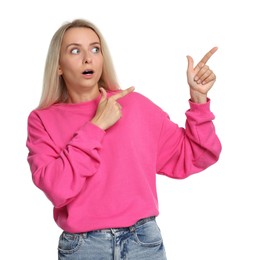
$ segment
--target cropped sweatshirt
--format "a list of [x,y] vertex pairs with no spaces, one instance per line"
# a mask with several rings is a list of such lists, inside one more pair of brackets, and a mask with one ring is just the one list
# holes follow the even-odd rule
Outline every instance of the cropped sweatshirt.
[[111,127],[105,131],[90,122],[94,116],[101,96],[91,101],[74,104],[61,103],[55,104],[45,109],[35,109],[28,115],[28,135],[27,139],[28,159],[34,184],[43,191],[53,205],[54,219],[60,228],[68,232],[77,233],[106,228],[116,228],[130,226],[140,219],[151,216],[157,216],[159,212],[156,184],[156,174],[165,175],[172,178],[182,179],[199,172],[217,162],[221,151],[221,144],[217,136],[213,122],[214,116],[210,109],[210,100],[203,104],[197,104],[189,101],[190,108],[186,112],[186,120],[185,127],[180,127],[171,121],[169,115],[149,99],[138,92],[133,92],[118,100],[122,108],[122,117]]

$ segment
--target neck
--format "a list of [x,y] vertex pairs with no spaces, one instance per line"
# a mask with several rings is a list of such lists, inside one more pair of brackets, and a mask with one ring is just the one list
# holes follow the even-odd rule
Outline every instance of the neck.
[[87,102],[96,99],[99,95],[100,93],[98,88],[94,88],[93,90],[89,91],[83,91],[82,93],[72,92],[68,92],[68,96],[67,103],[78,103]]

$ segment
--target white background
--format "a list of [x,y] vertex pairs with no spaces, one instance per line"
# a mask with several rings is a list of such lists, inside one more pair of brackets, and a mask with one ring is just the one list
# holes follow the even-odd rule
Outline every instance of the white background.
[[185,112],[188,107],[189,93],[185,75],[187,63],[186,55],[191,55],[197,63],[206,52],[214,46],[219,46],[218,50],[208,63],[217,75],[217,80],[209,96],[212,100],[211,108],[216,117],[214,122],[223,146],[223,150],[219,162],[205,171],[184,180],[174,180],[159,176],[157,184],[160,202],[160,214],[158,221],[164,238],[168,259],[175,260],[225,260],[230,259],[253,260],[253,224],[252,203],[253,199],[252,180],[252,145],[252,77],[253,73],[252,30],[253,18],[250,0],[231,1],[213,0],[141,1],[135,0],[57,1],[8,0],[0,3],[0,49],[1,81],[0,122],[1,152],[0,161],[0,188],[1,210],[0,219],[1,259],[19,259],[50,260],[57,259],[57,243],[61,231],[53,221],[52,206],[43,193],[34,186],[26,159],[27,151],[25,146],[27,117],[30,111],[37,106],[40,97],[45,59],[49,43],[54,32],[63,22],[78,18],[89,19],[99,27],[108,42],[122,88],[134,85],[138,91],[150,98],[168,112],[172,120],[184,127]]

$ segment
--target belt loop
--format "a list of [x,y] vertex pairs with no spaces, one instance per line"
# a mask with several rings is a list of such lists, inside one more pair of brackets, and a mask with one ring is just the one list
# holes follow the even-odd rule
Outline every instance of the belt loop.
[[110,230],[111,230],[112,235],[115,235],[115,229],[111,228]]

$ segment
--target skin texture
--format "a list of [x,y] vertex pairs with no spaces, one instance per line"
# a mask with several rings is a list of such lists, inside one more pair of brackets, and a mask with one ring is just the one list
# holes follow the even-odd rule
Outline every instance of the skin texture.
[[134,87],[130,87],[114,95],[109,98],[107,98],[107,94],[105,90],[106,89],[100,88],[102,95],[95,117],[92,120],[92,122],[101,128],[105,130],[112,126],[113,125],[120,119],[122,115],[121,108],[120,104],[117,101],[118,99],[123,97],[134,91]]
[[[103,56],[101,51],[99,38],[94,31],[88,28],[72,28],[67,30],[64,36],[61,48],[58,74],[64,78],[67,88],[69,97],[68,102],[73,103],[83,102],[92,100],[96,98],[101,94],[101,98],[96,111],[95,115],[91,121],[94,124],[104,130],[108,129],[118,121],[122,117],[121,105],[116,101],[134,91],[134,87],[128,88],[112,96],[108,97],[105,89],[99,87],[98,82],[101,76],[103,67]],[[190,90],[191,101],[197,103],[205,103],[207,100],[207,93],[212,87],[216,79],[215,73],[205,64],[217,50],[217,46],[207,52],[194,68],[194,62],[192,56],[187,56],[188,63],[187,70],[187,80]],[[86,70],[93,70],[92,74],[85,75],[82,73]]]
[[[60,55],[59,68],[58,73],[63,77],[67,87],[69,99],[68,102],[75,103],[89,101],[95,98],[99,95],[99,91],[98,82],[100,78],[102,73],[103,63],[103,56],[101,52],[100,42],[98,37],[94,31],[88,28],[72,28],[67,30],[64,36],[61,48]],[[85,75],[82,73],[86,70],[92,70],[94,74]]]
[[212,87],[216,80],[216,77],[212,70],[206,65],[207,62],[211,57],[217,50],[219,48],[215,47],[208,52],[204,55],[204,56],[194,68],[193,61],[193,60],[191,56],[187,56],[188,61],[187,76],[187,80],[190,87],[190,91],[191,101],[197,103],[205,103],[207,99],[207,94],[208,92]]

